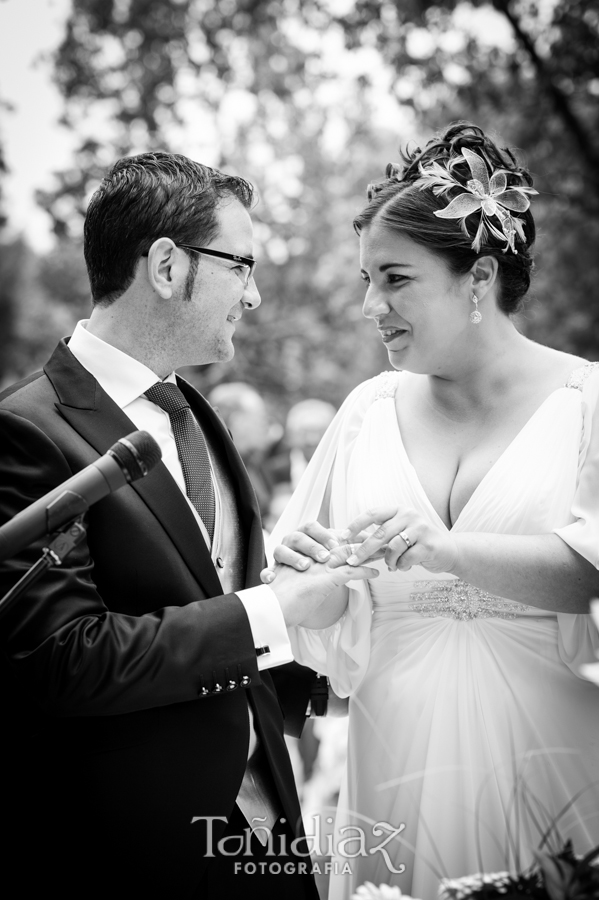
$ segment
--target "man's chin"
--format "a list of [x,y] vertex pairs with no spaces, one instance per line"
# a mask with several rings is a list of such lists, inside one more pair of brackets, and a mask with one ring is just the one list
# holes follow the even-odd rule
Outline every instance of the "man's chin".
[[224,344],[215,349],[211,352],[194,356],[188,362],[180,363],[176,368],[187,366],[202,366],[231,361],[235,354],[235,347],[231,344]]
[[233,343],[228,341],[220,344],[215,350],[213,357],[210,361],[211,363],[226,362],[231,361],[235,354],[235,349]]
[[220,361],[225,362],[232,360],[235,354],[235,348],[232,341],[222,347],[222,356],[220,357]]

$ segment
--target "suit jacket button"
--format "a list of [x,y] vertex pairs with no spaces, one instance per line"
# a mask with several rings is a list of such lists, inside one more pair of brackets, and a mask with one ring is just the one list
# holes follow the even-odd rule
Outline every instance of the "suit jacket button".
[[200,692],[200,696],[205,696],[209,694],[210,693],[209,690],[204,687],[203,686]]
[[222,692],[223,690],[222,686],[221,684],[217,682],[214,686],[213,691],[215,693]]
[[223,569],[225,564],[223,558],[219,555],[216,560],[216,564],[218,568]]
[[245,675],[246,676],[243,676],[240,683],[244,687],[248,686],[251,682],[251,678],[249,676]]
[[230,680],[227,685],[226,690],[228,691],[232,691],[236,689],[237,689],[238,685],[234,680]]

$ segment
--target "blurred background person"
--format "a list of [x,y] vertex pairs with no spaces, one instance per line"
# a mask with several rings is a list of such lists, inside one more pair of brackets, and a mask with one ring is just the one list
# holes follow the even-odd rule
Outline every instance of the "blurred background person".
[[324,434],[336,414],[336,408],[330,403],[317,399],[307,399],[294,405],[290,410],[287,416],[285,430],[286,441],[289,447],[290,481],[292,489],[296,487]]
[[[336,413],[335,405],[320,399],[310,398],[293,405],[286,416],[285,432],[281,441],[273,447],[269,455],[268,466],[273,487],[273,494],[265,528],[270,531],[284,510],[291,495]],[[326,719],[308,719],[300,739],[287,739],[300,794],[305,790],[309,799],[308,813],[320,812],[326,803],[335,803],[338,791],[339,777],[339,767],[336,762],[340,749],[343,758],[347,731],[346,723],[334,718],[331,725]],[[319,776],[311,790],[309,785],[315,774],[317,762]]]
[[[271,418],[267,405],[255,388],[244,382],[225,382],[214,387],[207,397],[228,428],[247,469],[259,503],[266,531],[270,530],[282,513],[293,490],[336,412],[334,405],[318,399],[307,399],[296,404],[289,410],[284,428]],[[309,814],[325,816],[334,811],[340,784],[347,732],[347,719],[309,718],[300,738],[286,738],[300,797],[307,796]],[[307,832],[315,830],[312,819],[306,819]]]
[[282,512],[288,498],[297,485],[325,432],[335,415],[337,409],[330,403],[319,399],[311,398],[299,402],[292,406],[287,414],[284,433],[280,441],[272,446],[268,455],[268,467],[273,483],[279,486],[274,498],[270,518],[274,519],[273,524]]
[[265,402],[256,390],[245,382],[228,382],[216,386],[208,396],[208,400],[216,409],[229,430],[247,469],[258,500],[263,519],[268,515],[274,484],[266,463],[266,456],[268,449],[279,436],[282,430],[271,419]]

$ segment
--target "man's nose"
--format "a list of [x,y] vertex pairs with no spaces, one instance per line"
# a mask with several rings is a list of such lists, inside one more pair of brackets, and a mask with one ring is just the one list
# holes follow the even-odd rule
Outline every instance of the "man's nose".
[[363,315],[367,318],[375,318],[386,314],[390,311],[390,307],[380,292],[373,285],[369,285],[367,290],[362,309]]
[[244,307],[248,309],[256,309],[261,303],[261,297],[253,277],[252,276],[249,280],[244,292],[242,300]]

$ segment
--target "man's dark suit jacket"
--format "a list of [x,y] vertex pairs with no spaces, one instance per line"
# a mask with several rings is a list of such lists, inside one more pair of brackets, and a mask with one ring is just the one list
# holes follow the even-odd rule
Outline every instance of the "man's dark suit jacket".
[[[249,738],[248,698],[289,824],[298,828],[300,812],[282,728],[298,736],[307,704],[312,673],[295,665],[274,670],[282,687],[277,695],[270,672],[259,671],[248,618],[236,594],[225,595],[187,502],[162,462],[147,477],[108,496],[89,509],[87,540],[0,618],[3,652],[1,686],[3,733],[1,743],[4,833],[11,837],[4,850],[0,879],[17,876],[25,895],[40,884],[64,897],[100,895],[118,897],[193,897],[205,869],[207,827],[193,817],[227,817],[233,808],[245,768]],[[0,524],[90,463],[135,427],[61,341],[45,369],[0,394]],[[247,545],[246,587],[257,585],[264,558],[261,525],[251,485],[230,437],[207,402],[182,379],[178,382],[213,446],[228,464]],[[40,555],[43,540],[0,567],[1,596]],[[216,821],[211,834],[215,843],[223,833],[224,822]]]

